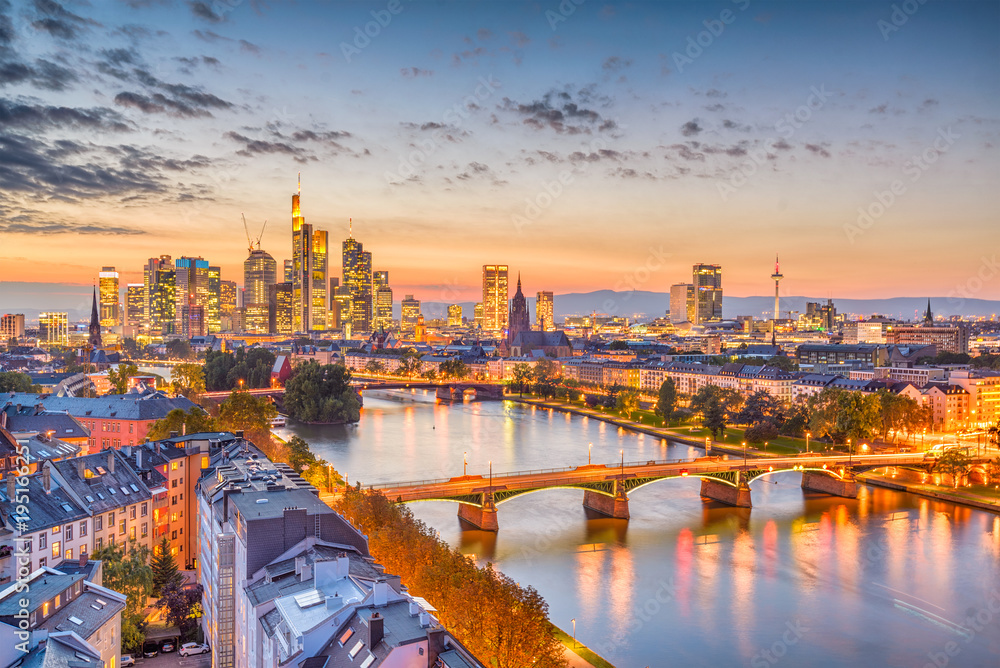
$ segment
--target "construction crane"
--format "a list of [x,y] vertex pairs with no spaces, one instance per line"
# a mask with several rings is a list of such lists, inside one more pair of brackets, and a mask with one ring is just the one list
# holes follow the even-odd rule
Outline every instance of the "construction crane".
[[[241,213],[242,218],[248,242],[248,253],[251,254],[254,252],[254,242],[251,238],[246,220],[245,215]],[[256,246],[257,250],[260,250],[261,239],[266,228],[267,220],[265,220],[260,234],[256,240]]]

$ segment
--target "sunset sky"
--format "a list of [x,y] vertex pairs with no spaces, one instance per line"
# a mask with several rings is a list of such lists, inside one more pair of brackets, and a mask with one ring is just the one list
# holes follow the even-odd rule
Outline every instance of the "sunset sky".
[[[506,263],[524,276],[526,291],[580,292],[605,288],[668,291],[670,284],[689,279],[693,262],[722,263],[727,295],[768,294],[775,252],[780,253],[787,294],[856,298],[945,294],[969,279],[998,247],[1000,211],[1000,5],[996,2],[629,2],[337,2],[114,0],[0,2],[0,281],[91,284],[102,265],[115,265],[124,283],[139,281],[146,257],[199,255],[223,267],[223,277],[241,282],[247,243],[240,216],[244,212],[255,237],[268,220],[261,246],[280,262],[291,255],[290,202],[300,171],[305,221],[331,233],[331,276],[339,276],[339,246],[353,217],[355,235],[374,255],[374,268],[387,270],[398,299],[411,292],[427,302],[476,299],[483,263]],[[878,213],[898,180],[892,204],[859,226],[858,207]],[[1000,275],[975,296],[1000,298]]]

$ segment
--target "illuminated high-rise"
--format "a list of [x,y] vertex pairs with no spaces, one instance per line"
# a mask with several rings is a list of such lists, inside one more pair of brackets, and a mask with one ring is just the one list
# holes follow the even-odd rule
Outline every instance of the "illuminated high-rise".
[[351,231],[348,238],[343,242],[342,251],[342,267],[343,285],[349,292],[351,296],[352,330],[356,332],[363,331],[371,331],[373,315],[373,287],[372,254],[363,250],[363,245],[354,239]]
[[482,302],[479,302],[474,305],[474,324],[477,329],[484,329],[484,306]]
[[11,339],[15,339],[20,340],[25,334],[25,319],[24,314],[4,314],[0,319],[0,343],[6,344]]
[[329,307],[328,300],[328,232],[320,230],[313,232],[312,237],[311,284],[310,291],[312,303],[310,312],[311,316],[310,330],[326,330],[328,326],[327,320]]
[[144,283],[129,283],[126,288],[124,330],[125,336],[133,338],[146,334],[144,315],[146,292]]
[[68,345],[68,313],[64,312],[43,312],[39,314],[39,341],[49,345],[59,345],[64,346]]
[[283,264],[283,281],[290,283],[292,282],[293,272],[293,265],[292,260],[286,259]]
[[301,191],[301,180],[297,192],[292,197],[292,299],[293,320],[292,324],[294,332],[307,332],[312,330],[312,261],[313,233],[311,225],[307,224],[301,213],[300,199]]
[[268,330],[270,334],[293,335],[293,302],[292,297],[293,291],[291,282],[283,282],[270,285],[268,289],[268,309],[269,321]]
[[393,292],[389,284],[389,276],[388,271],[373,271],[374,300],[373,329],[378,330],[381,328],[389,329],[392,325]]
[[338,285],[334,289],[331,302],[331,313],[336,317],[335,328],[344,329],[351,327],[353,321],[353,317],[352,313],[353,303],[350,291],[348,288],[342,285]]
[[413,333],[421,317],[421,302],[411,294],[405,296],[401,303],[401,330],[406,333]]
[[538,330],[547,332],[555,330],[554,321],[554,301],[553,292],[549,291],[540,291],[537,293],[535,306],[536,314],[536,326]]
[[242,318],[238,317],[238,313],[241,291],[238,287],[235,281],[226,280],[222,280],[220,291],[220,316],[222,324],[222,331],[243,331],[245,328],[242,322]]
[[508,322],[508,265],[483,265],[483,329],[491,331],[501,331],[507,328]]
[[673,284],[670,289],[670,319],[673,324],[695,321],[695,307],[696,303],[694,285],[686,283]]
[[100,325],[106,328],[115,327],[121,325],[119,273],[113,267],[104,266],[99,274],[99,309]]
[[210,266],[208,270],[208,300],[206,306],[206,334],[211,334],[221,332],[221,267]]
[[447,322],[449,327],[461,326],[463,318],[463,311],[460,304],[452,304],[448,306],[447,313]]
[[175,310],[176,322],[175,333],[187,338],[207,335],[207,330],[210,299],[209,262],[199,257],[195,258],[182,257],[175,260]]
[[270,287],[276,283],[277,263],[271,255],[261,249],[254,249],[244,263],[244,287],[245,331],[252,333],[266,333],[270,330],[269,322],[270,318],[269,313]]
[[703,324],[722,320],[723,291],[722,286],[722,270],[719,264],[693,264],[693,283],[695,295],[695,317],[694,324]]
[[175,323],[175,296],[174,292],[175,278],[175,272],[171,256],[166,254],[156,258],[150,258],[144,268],[144,325],[151,336],[159,336],[172,334]]

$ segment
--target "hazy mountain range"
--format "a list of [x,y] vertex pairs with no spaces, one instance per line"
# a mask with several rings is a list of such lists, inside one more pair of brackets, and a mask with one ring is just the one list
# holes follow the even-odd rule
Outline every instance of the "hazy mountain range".
[[[35,321],[42,310],[68,311],[71,321],[89,319],[91,304],[91,286],[63,284],[2,282],[0,286],[0,313],[24,313],[27,321]],[[612,315],[635,316],[646,319],[663,316],[669,309],[669,294],[649,291],[616,292],[609,289],[591,292],[554,295],[554,308],[557,321],[568,315],[581,315],[596,312]],[[898,297],[885,299],[834,299],[838,312],[856,315],[880,314],[905,319],[912,319],[922,315],[927,305],[927,297]],[[964,299],[953,297],[930,296],[931,305],[934,315],[989,316],[1000,312],[1000,300]],[[770,316],[773,309],[773,296],[727,297],[723,304],[723,316],[730,319],[742,314],[758,317]],[[804,312],[807,302],[826,302],[826,298],[798,296],[781,297],[782,314],[791,311]],[[422,311],[428,319],[445,316],[448,302],[423,302]],[[475,301],[460,302],[466,318],[472,318]],[[528,300],[529,312],[534,320],[534,296]],[[399,317],[400,306],[398,300],[394,306],[395,317]]]

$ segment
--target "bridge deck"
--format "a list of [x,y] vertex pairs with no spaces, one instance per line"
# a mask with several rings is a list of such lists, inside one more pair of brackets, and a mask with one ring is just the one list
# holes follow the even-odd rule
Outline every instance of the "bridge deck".
[[[879,466],[903,466],[924,465],[934,462],[919,454],[903,453],[847,457],[842,455],[826,456],[803,455],[790,457],[748,458],[745,465],[742,458],[724,459],[704,458],[693,460],[673,460],[638,462],[625,462],[624,467],[620,464],[596,465],[499,473],[492,475],[492,489],[508,491],[557,487],[599,482],[620,477],[652,478],[682,476],[685,471],[691,476],[728,471],[771,469],[775,471],[792,470],[798,467],[835,470]],[[392,483],[372,484],[370,488],[382,491],[391,500],[400,499],[405,502],[463,496],[482,492],[490,488],[490,481],[487,476],[473,475],[448,478]]]

